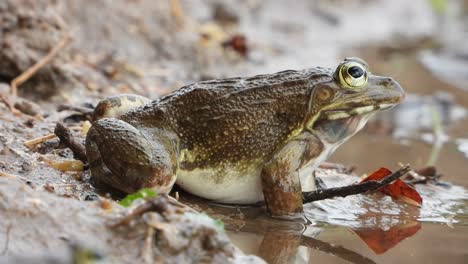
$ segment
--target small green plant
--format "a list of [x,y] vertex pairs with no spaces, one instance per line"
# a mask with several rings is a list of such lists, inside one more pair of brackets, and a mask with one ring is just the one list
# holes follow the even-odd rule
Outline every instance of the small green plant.
[[434,140],[432,148],[429,159],[428,160],[426,165],[429,166],[435,166],[436,162],[438,159],[441,151],[444,144],[443,135],[444,135],[443,130],[443,126],[442,121],[440,115],[438,111],[434,105],[433,106],[432,104],[431,109],[432,118],[433,122]]
[[429,0],[430,3],[432,8],[436,13],[440,14],[444,14],[447,8],[447,0]]
[[218,230],[224,232],[225,228],[224,222],[218,219],[213,219],[214,221],[214,223]]
[[129,207],[135,200],[140,199],[144,199],[151,198],[156,196],[156,192],[150,189],[144,188],[132,194],[127,195],[126,197],[119,202],[119,204],[125,207]]

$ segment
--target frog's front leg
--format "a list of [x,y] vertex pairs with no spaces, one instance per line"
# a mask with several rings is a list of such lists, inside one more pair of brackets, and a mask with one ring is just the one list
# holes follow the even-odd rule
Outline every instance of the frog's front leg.
[[261,172],[262,186],[265,202],[268,211],[272,217],[281,218],[303,218],[303,204],[302,191],[299,173],[299,169],[318,156],[322,150],[323,145],[319,139],[308,132],[305,132],[289,142],[276,153],[273,156],[270,161],[265,164]]

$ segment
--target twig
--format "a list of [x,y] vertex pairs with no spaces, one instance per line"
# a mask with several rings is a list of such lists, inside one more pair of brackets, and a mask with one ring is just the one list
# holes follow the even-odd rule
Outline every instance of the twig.
[[20,179],[26,182],[31,182],[31,181],[24,177],[19,175],[8,173],[0,171],[0,177],[4,177],[12,179]]
[[174,17],[177,25],[178,29],[180,29],[183,27],[184,23],[184,13],[183,11],[179,0],[170,0],[170,8],[172,16]]
[[154,228],[150,226],[148,226],[147,229],[146,236],[143,248],[141,253],[144,263],[153,263],[152,248],[154,232]]
[[12,228],[12,224],[10,223],[6,228],[6,232],[5,237],[6,235],[5,243],[4,247],[1,253],[0,254],[0,255],[4,256],[8,251],[10,237],[10,233]]
[[21,113],[21,112],[14,108],[14,107],[6,96],[2,94],[0,94],[0,100],[6,105],[10,112],[16,115],[20,115]]
[[74,120],[77,116],[80,119],[87,120],[91,122],[93,121],[94,108],[88,107],[65,105],[62,104],[57,107],[57,111],[59,112],[64,111],[71,111],[79,113],[77,114],[71,115],[65,118],[65,120],[70,119]]
[[93,111],[94,113],[94,108],[88,107],[77,106],[61,104],[57,107],[57,111],[59,112],[67,110],[72,111],[74,111],[84,115],[92,115]]
[[73,153],[75,158],[85,163],[87,162],[87,159],[85,147],[82,143],[75,140],[70,130],[67,128],[61,123],[57,123],[56,127],[54,131],[55,135],[60,139],[60,142],[70,149]]
[[127,225],[132,220],[142,215],[147,212],[154,211],[161,213],[166,211],[168,207],[167,206],[168,200],[166,196],[165,195],[161,195],[157,197],[148,201],[134,209],[132,212],[124,216],[115,222],[110,224],[109,227],[114,228],[116,228],[123,225]]
[[301,245],[315,250],[336,256],[342,259],[351,263],[368,264],[375,264],[374,261],[358,253],[340,246],[336,246],[307,236],[301,235]]
[[436,182],[440,180],[440,178],[444,175],[437,173],[436,167],[432,166],[428,166],[421,168],[413,171],[413,170],[409,172],[407,177],[403,180],[407,183],[415,185],[416,184],[426,184],[429,182]]
[[344,197],[376,190],[392,182],[401,177],[410,171],[409,164],[388,176],[378,181],[369,181],[346,186],[326,189],[319,190],[308,192],[303,192],[303,203],[308,203],[319,200],[327,199],[335,197]]
[[38,71],[52,60],[71,40],[71,37],[68,35],[61,40],[51,49],[47,55],[37,62],[32,66],[15,78],[11,83],[10,91],[13,96],[17,96],[17,87],[26,81]]
[[0,177],[15,178],[20,178],[19,176],[12,174],[0,171]]
[[57,136],[53,133],[51,134],[50,134],[37,138],[27,141],[24,142],[23,145],[29,148],[32,148],[37,145],[51,139],[55,138]]

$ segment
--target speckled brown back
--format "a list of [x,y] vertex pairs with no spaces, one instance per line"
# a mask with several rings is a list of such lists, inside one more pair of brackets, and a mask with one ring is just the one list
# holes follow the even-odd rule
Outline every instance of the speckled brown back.
[[188,85],[163,98],[154,105],[163,111],[170,125],[180,138],[181,149],[187,149],[196,153],[197,159],[191,164],[184,164],[188,167],[203,167],[225,161],[233,161],[248,160],[268,156],[280,145],[284,143],[293,130],[300,127],[306,115],[311,92],[315,83],[332,78],[330,69],[315,68],[299,71],[284,71],[274,74],[262,75],[246,78],[233,78],[208,81]]

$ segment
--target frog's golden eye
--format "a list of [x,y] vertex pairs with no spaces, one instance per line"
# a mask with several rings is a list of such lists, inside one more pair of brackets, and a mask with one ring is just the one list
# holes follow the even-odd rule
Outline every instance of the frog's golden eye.
[[367,66],[357,61],[350,60],[346,60],[339,65],[335,73],[336,78],[339,84],[343,87],[351,89],[359,89],[365,87],[367,83],[368,79]]

